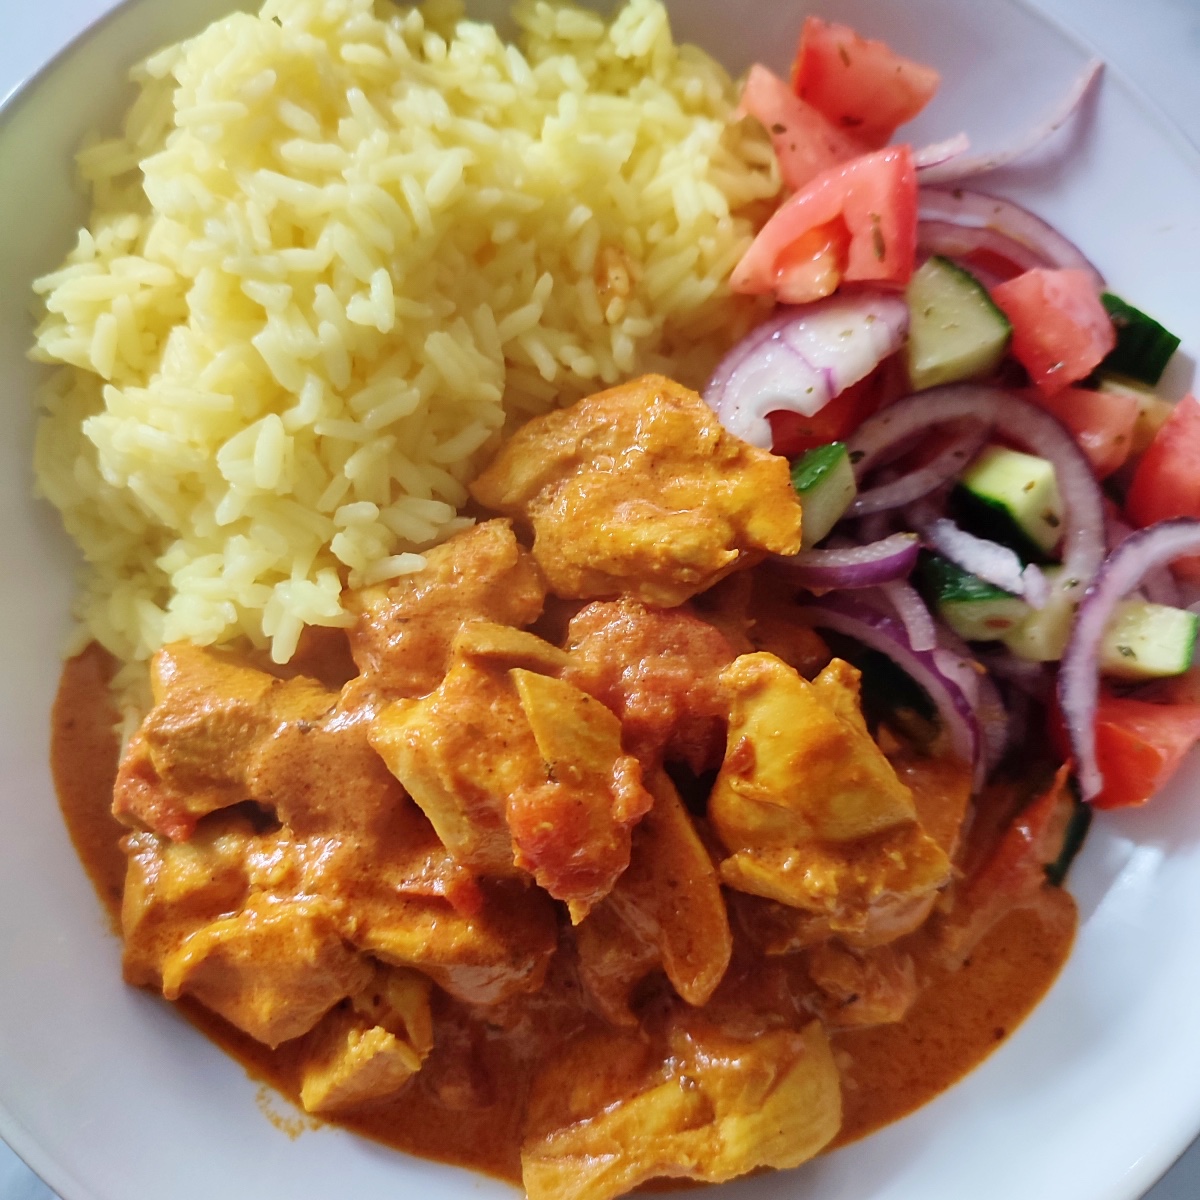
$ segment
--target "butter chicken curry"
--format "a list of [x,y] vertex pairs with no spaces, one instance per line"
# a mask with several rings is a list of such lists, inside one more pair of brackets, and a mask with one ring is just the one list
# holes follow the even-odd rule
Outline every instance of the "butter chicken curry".
[[867,725],[859,672],[795,617],[789,585],[763,561],[799,549],[802,514],[784,462],[725,433],[700,398],[663,378],[645,377],[533,421],[512,437],[472,490],[488,517],[430,552],[422,572],[354,596],[354,627],[311,642],[285,675],[251,656],[175,643],[152,660],[153,705],[116,769],[102,655],[94,650],[69,663],[56,712],[55,773],[72,833],[103,894],[118,899],[126,979],[182,1003],[194,1021],[307,1110],[399,1147],[521,1180],[532,1200],[606,1200],[655,1177],[721,1181],[760,1167],[789,1167],[911,1110],[975,1064],[1037,1001],[1067,954],[1075,922],[1070,897],[1045,881],[1072,806],[1062,777],[1023,766],[1023,783],[998,779],[973,798],[970,765],[955,760],[934,727],[899,709]]

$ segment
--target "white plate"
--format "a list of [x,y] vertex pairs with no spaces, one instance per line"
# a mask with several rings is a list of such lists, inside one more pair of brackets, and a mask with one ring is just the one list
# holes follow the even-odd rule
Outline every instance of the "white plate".
[[[214,1195],[296,1200],[352,1194],[365,1200],[410,1192],[437,1199],[513,1194],[501,1183],[400,1156],[328,1127],[289,1141],[266,1120],[256,1104],[256,1085],[161,1002],[120,984],[117,948],[59,822],[47,774],[47,716],[64,625],[72,559],[51,513],[29,499],[30,396],[36,375],[21,357],[29,336],[25,281],[55,262],[67,245],[79,205],[70,188],[69,150],[89,124],[115,110],[124,66],[165,39],[193,29],[230,0],[135,0],[57,63],[0,118],[0,280],[0,382],[14,418],[0,459],[0,561],[12,565],[1,595],[0,818],[0,1132],[67,1200],[205,1200]],[[806,1200],[1130,1200],[1144,1191],[1200,1127],[1200,1041],[1193,1033],[1192,1009],[1200,984],[1200,815],[1193,781],[1182,780],[1146,812],[1101,818],[1072,880],[1084,917],[1076,952],[1046,1003],[980,1070],[923,1111],[863,1143],[791,1173],[756,1178],[725,1188],[725,1196]],[[1200,161],[1118,81],[1109,78],[1095,108],[1040,166],[988,182],[1031,204],[1079,242],[1120,290],[1181,332],[1192,355],[1200,348]],[[1080,49],[1014,0],[843,1],[835,11],[943,70],[947,84],[914,136],[939,136],[967,127],[982,145],[998,140],[1050,105],[1085,58]],[[757,56],[778,64],[794,41],[799,4],[677,0],[677,31],[720,50],[735,71]]]

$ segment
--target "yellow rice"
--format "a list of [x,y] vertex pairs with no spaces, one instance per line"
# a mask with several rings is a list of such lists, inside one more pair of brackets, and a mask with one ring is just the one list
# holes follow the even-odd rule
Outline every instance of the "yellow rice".
[[78,155],[93,211],[62,267],[35,284],[44,306],[34,357],[61,366],[44,390],[35,464],[39,488],[58,508],[88,562],[77,606],[81,641],[93,637],[133,669],[160,645],[179,638],[207,644],[244,637],[286,662],[304,625],[344,625],[343,589],[387,581],[421,566],[420,551],[461,527],[465,487],[508,424],[635,373],[660,369],[696,386],[752,315],[724,282],[779,184],[762,132],[729,121],[735,94],[723,69],[693,46],[675,46],[659,0],[631,0],[610,23],[571,4],[519,0],[517,45],[440,0],[412,10],[366,0],[268,0],[259,15],[235,14],[133,69],[139,91],[120,136],[93,142]]

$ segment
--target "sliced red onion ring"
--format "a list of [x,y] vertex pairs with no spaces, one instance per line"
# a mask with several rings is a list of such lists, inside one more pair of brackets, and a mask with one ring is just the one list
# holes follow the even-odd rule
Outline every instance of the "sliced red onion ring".
[[1053,680],[1047,664],[1019,658],[1004,648],[993,650],[979,650],[977,657],[991,677],[1002,682],[1044,704],[1047,700],[1053,688]]
[[[1181,590],[1178,583],[1167,567],[1160,567],[1147,572],[1141,583],[1140,591],[1149,602],[1175,607],[1184,607],[1181,603]],[[1110,553],[1135,532],[1134,528],[1118,516],[1113,509],[1106,512],[1105,526],[1106,544]]]
[[972,702],[981,730],[981,745],[985,768],[990,771],[1000,762],[1009,741],[1009,719],[999,691],[984,667],[961,638],[944,625],[936,625],[939,651],[936,657],[943,671],[951,678],[959,679],[964,692]]
[[933,618],[921,597],[911,585],[898,579],[882,585],[880,589],[904,625],[911,649],[918,652],[934,650],[939,642]]
[[917,651],[912,648],[902,621],[842,594],[820,602],[801,604],[796,609],[797,619],[814,627],[830,629],[855,639],[889,657],[928,694],[938,712],[953,754],[973,766],[976,791],[986,778],[986,761],[979,718],[963,689],[961,674],[955,669],[958,679],[946,676],[935,657],[940,651]]
[[1043,573],[1034,565],[1024,566],[1015,552],[1009,548],[976,536],[962,529],[949,518],[939,517],[925,524],[921,531],[928,545],[960,568],[997,587],[1023,598],[1035,609],[1043,608],[1049,595],[1049,586]]
[[1104,781],[1096,757],[1095,725],[1099,688],[1099,646],[1116,605],[1139,586],[1147,574],[1183,556],[1200,553],[1200,519],[1178,518],[1157,523],[1130,535],[1109,556],[1083,597],[1059,671],[1058,698],[1071,744],[1083,799],[1091,800],[1101,793]]
[[1022,245],[1044,260],[1043,265],[1086,270],[1099,292],[1104,286],[1103,277],[1077,247],[1039,217],[1012,201],[968,190],[922,187],[919,193],[919,218],[921,222],[937,221],[948,222],[964,227],[994,231]]
[[897,479],[860,492],[847,511],[847,517],[863,516],[893,508],[901,507],[928,495],[959,475],[985,442],[988,428],[982,423],[969,422],[967,428],[926,465]]
[[1020,448],[1047,459],[1053,464],[1066,516],[1062,548],[1063,569],[1056,586],[1062,589],[1076,589],[1090,582],[1104,558],[1104,512],[1101,492],[1090,465],[1070,433],[1050,413],[1016,395],[994,387],[954,385],[926,391],[887,407],[863,423],[847,444],[859,480],[898,445],[930,427],[969,417],[980,421]]
[[[918,223],[917,240],[918,255],[923,258],[935,255],[955,260],[966,260],[967,268],[986,286],[991,287],[1009,277],[1037,267],[1053,267],[1052,262],[1015,239],[989,228],[962,226],[943,220],[923,220]],[[1012,271],[1007,275],[985,269],[975,260],[981,253],[1011,265]]]
[[964,131],[951,137],[914,151],[913,156],[914,166],[918,172],[929,172],[935,167],[945,164],[958,157],[964,155],[970,147],[970,140]]
[[998,169],[1015,161],[1032,151],[1062,127],[1078,109],[1092,85],[1103,70],[1103,62],[1097,59],[1090,62],[1050,115],[1035,125],[1022,137],[1005,149],[973,155],[962,154],[931,162],[926,166],[917,163],[921,182],[936,183],[952,182]]
[[812,304],[786,308],[735,346],[717,367],[703,395],[727,430],[755,446],[769,449],[773,440],[767,414],[778,411],[790,411],[810,417],[819,411],[836,395],[865,376],[902,345],[908,326],[908,307],[900,294],[871,290],[841,293]]
[[803,550],[793,556],[772,559],[777,567],[785,572],[791,581],[809,590],[853,589],[870,587],[907,577],[916,562],[919,551],[919,539],[913,533],[897,533],[873,543],[861,546]]

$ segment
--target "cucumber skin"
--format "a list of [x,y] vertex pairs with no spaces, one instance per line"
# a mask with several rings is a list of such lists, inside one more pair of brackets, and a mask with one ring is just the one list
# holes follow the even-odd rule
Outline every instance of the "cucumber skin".
[[847,454],[845,443],[836,441],[809,450],[791,464],[791,478],[794,489],[801,496],[821,483],[836,467],[839,460]]
[[845,443],[835,442],[810,450],[793,463],[791,469],[792,484],[802,505],[802,546],[807,549],[824,539],[858,494]]
[[1114,294],[1105,291],[1101,296],[1101,300],[1113,323],[1117,338],[1116,344],[1101,364],[1101,369],[1124,375],[1139,382],[1153,386],[1159,382],[1168,363],[1181,343],[1181,339],[1169,331],[1156,320]]

